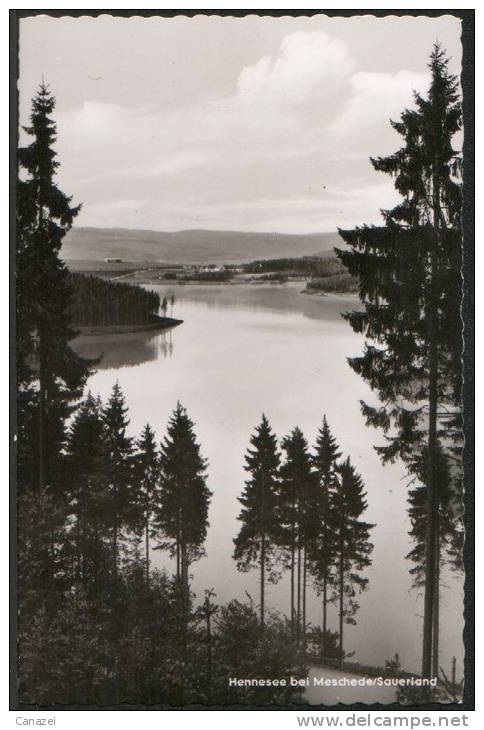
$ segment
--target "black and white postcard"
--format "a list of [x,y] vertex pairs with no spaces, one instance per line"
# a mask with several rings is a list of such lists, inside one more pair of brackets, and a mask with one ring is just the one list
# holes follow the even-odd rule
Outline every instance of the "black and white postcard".
[[466,661],[464,606],[466,511],[473,488],[463,469],[473,438],[466,433],[464,333],[465,255],[474,245],[464,232],[468,208],[466,89],[463,79],[463,13],[387,14],[186,12],[21,11],[18,17],[18,144],[16,148],[16,332],[17,702],[23,708],[305,708],[377,705],[405,708],[458,706],[463,697]]

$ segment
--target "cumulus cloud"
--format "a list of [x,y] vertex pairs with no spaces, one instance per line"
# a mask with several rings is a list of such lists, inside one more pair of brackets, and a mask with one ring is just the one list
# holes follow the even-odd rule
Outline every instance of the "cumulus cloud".
[[346,44],[338,39],[333,39],[323,32],[306,32],[300,31],[283,37],[278,57],[265,56],[254,65],[246,67],[240,73],[237,84],[238,92],[242,99],[254,102],[296,104],[304,101],[314,94],[326,94],[350,74],[354,64]]
[[362,125],[372,125],[376,123],[387,122],[390,118],[397,119],[405,107],[414,106],[414,91],[424,93],[429,83],[428,74],[418,73],[402,70],[396,73],[376,72],[357,72],[352,76],[350,92],[344,111],[336,120],[333,127],[344,133],[349,129]]
[[78,225],[104,225],[166,229],[203,227],[302,232],[332,230],[337,226],[379,221],[379,208],[391,205],[394,198],[391,180],[374,172],[367,158],[394,150],[399,140],[389,124],[389,118],[397,118],[404,107],[412,104],[412,90],[425,91],[428,83],[427,73],[399,69],[370,71],[354,59],[351,47],[343,40],[322,31],[298,31],[284,35],[277,49],[234,71],[232,90],[215,97],[213,93],[177,104],[158,106],[148,94],[149,104],[134,106],[127,97],[124,104],[84,99],[81,104],[57,113],[61,185],[84,204]]

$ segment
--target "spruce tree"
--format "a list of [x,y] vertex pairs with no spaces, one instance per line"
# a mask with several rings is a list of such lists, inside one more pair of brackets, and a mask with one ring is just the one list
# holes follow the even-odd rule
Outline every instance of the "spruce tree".
[[265,591],[266,573],[269,572],[269,580],[276,581],[275,565],[276,559],[277,530],[273,516],[277,508],[277,496],[279,488],[279,472],[280,456],[277,446],[277,439],[270,426],[268,419],[263,413],[260,425],[255,428],[255,433],[250,436],[251,447],[247,450],[244,467],[250,476],[241,495],[238,499],[242,506],[238,519],[243,523],[235,542],[234,556],[238,570],[245,572],[254,567],[260,568],[260,627],[264,630],[265,608]]
[[208,525],[208,511],[211,493],[206,484],[206,475],[207,463],[200,453],[200,446],[197,441],[193,423],[179,402],[168,424],[167,435],[161,445],[160,452],[160,504],[155,520],[156,529],[160,531],[162,538],[161,547],[167,547],[171,555],[176,557],[176,576],[181,582],[184,591],[188,594],[189,566],[204,555],[204,546]]
[[[53,485],[58,479],[59,457],[64,437],[63,422],[69,413],[68,403],[79,395],[88,373],[88,363],[75,354],[68,343],[76,334],[70,324],[69,302],[71,293],[67,281],[67,268],[59,257],[62,241],[80,210],[80,206],[71,206],[71,199],[58,188],[54,179],[60,164],[53,148],[56,138],[56,127],[51,115],[55,107],[55,100],[43,82],[32,102],[30,125],[23,129],[33,139],[30,144],[18,150],[19,174],[17,194],[17,358],[19,396],[18,409],[21,436],[36,439],[31,447],[35,454],[34,479],[29,479],[31,487],[41,489],[46,485]],[[28,409],[35,411],[36,433],[31,432],[24,422],[33,420]],[[19,450],[22,455],[24,443]]]
[[100,589],[101,582],[105,579],[108,567],[109,523],[109,506],[107,496],[106,446],[101,402],[89,392],[79,407],[73,419],[69,430],[67,444],[66,472],[68,477],[70,509],[73,520],[71,532],[71,541],[74,564],[73,574],[76,582],[82,583],[87,590],[96,595]]
[[190,701],[196,674],[190,668],[194,650],[192,645],[194,613],[192,609],[192,596],[189,585],[189,566],[205,554],[204,546],[208,525],[208,511],[211,495],[206,483],[207,462],[201,454],[194,430],[194,425],[183,407],[179,402],[168,424],[167,435],[160,447],[160,498],[158,510],[154,521],[155,527],[161,538],[160,548],[167,548],[172,556],[176,556],[176,573],[174,588],[177,604],[176,618],[172,626],[181,674],[178,687],[180,702]]
[[123,394],[118,382],[113,387],[112,392],[103,410],[104,434],[106,454],[107,504],[108,519],[111,529],[112,563],[112,572],[115,591],[117,583],[120,551],[120,542],[123,530],[135,528],[137,515],[137,502],[133,482],[133,440],[126,432],[129,422],[127,415],[128,411]]
[[300,428],[295,427],[290,434],[282,440],[282,449],[286,458],[280,469],[280,485],[277,497],[276,517],[279,527],[278,542],[289,555],[290,578],[290,604],[291,628],[297,643],[305,636],[306,620],[307,556],[309,544],[313,535],[315,496],[315,481],[311,466],[311,460],[307,442]]
[[136,464],[136,480],[138,491],[139,506],[141,507],[145,542],[145,565],[146,587],[149,588],[150,576],[150,541],[156,534],[153,525],[153,520],[159,501],[159,480],[160,470],[155,435],[149,424],[146,425],[137,443]]
[[323,598],[323,636],[328,635],[327,617],[328,601],[329,603],[328,592],[334,580],[335,553],[334,534],[332,526],[332,516],[333,498],[336,487],[337,463],[341,455],[336,441],[331,432],[325,414],[322,425],[318,432],[314,449],[313,462],[318,482],[315,511],[317,518],[316,538],[310,544],[310,557],[311,571]]
[[[63,237],[70,228],[79,210],[56,185],[54,180],[59,164],[53,149],[56,137],[56,127],[50,116],[56,103],[43,83],[33,100],[29,126],[23,128],[32,142],[18,150],[16,241],[16,351],[18,445],[19,595],[19,640],[22,663],[21,691],[29,685],[30,700],[39,701],[45,683],[42,673],[54,654],[55,636],[62,636],[55,624],[58,611],[70,589],[73,576],[68,516],[69,486],[65,468],[66,420],[73,410],[72,403],[79,396],[88,373],[88,364],[73,352],[69,344],[75,333],[70,325],[69,303],[70,291],[67,282],[67,270],[59,257]],[[41,638],[35,630],[43,622],[50,628]],[[60,660],[56,672],[59,677],[65,669]],[[33,662],[29,670],[27,655],[30,650]],[[43,651],[51,643],[53,654]]]
[[453,137],[461,129],[461,113],[456,78],[449,73],[444,51],[436,43],[430,58],[431,83],[427,99],[415,93],[415,109],[403,111],[399,122],[391,123],[403,139],[403,146],[393,155],[372,160],[375,169],[393,176],[402,200],[393,209],[384,211],[385,227],[366,227],[340,233],[352,252],[336,251],[352,275],[358,277],[360,298],[364,304],[364,311],[346,314],[353,329],[369,337],[363,356],[351,359],[350,364],[378,394],[383,405],[376,408],[362,403],[362,410],[369,424],[383,428],[388,443],[378,450],[384,462],[400,457],[414,476],[421,470],[421,454],[426,453],[425,479],[425,596],[422,664],[422,675],[431,676],[433,626],[438,598],[439,508],[438,462],[440,450],[445,450],[447,459],[453,463],[453,512],[458,516],[461,497],[461,356],[462,346],[460,308],[461,217],[460,154],[453,149]]
[[[437,453],[436,470],[436,483],[438,490],[438,523],[439,529],[435,563],[436,567],[435,582],[435,592],[432,637],[432,676],[438,676],[440,671],[439,657],[440,591],[440,580],[441,566],[445,560],[452,569],[461,569],[462,549],[456,551],[456,541],[459,535],[455,524],[460,522],[454,513],[455,503],[449,464],[444,451],[440,448]],[[414,586],[419,587],[425,586],[426,544],[427,525],[426,514],[426,489],[424,484],[426,472],[426,450],[423,450],[421,457],[421,471],[416,474],[418,485],[409,491],[409,506],[408,510],[411,522],[411,529],[409,534],[414,544],[412,549],[406,557],[414,564],[410,571],[414,579]]]
[[357,593],[366,589],[369,580],[361,575],[361,571],[372,563],[370,557],[373,547],[369,540],[370,529],[374,526],[360,519],[367,506],[363,481],[352,465],[349,457],[337,468],[336,488],[333,495],[333,504],[332,527],[334,531],[337,579],[335,583],[335,589],[339,604],[339,654],[342,662],[344,658],[344,623],[355,623],[354,616],[359,606],[355,598]]

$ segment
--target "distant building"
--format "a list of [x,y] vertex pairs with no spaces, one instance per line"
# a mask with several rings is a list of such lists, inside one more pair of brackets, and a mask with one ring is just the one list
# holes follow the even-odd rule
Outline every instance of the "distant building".
[[223,267],[219,266],[215,264],[203,264],[199,269],[200,272],[205,273],[215,272],[219,272],[223,271]]

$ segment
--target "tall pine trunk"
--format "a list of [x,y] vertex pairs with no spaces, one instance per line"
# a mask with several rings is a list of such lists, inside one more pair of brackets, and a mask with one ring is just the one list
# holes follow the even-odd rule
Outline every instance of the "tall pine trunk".
[[181,574],[182,592],[182,658],[181,681],[181,702],[184,703],[187,683],[188,649],[188,635],[189,613],[189,596],[188,573],[188,564],[187,547],[182,530],[180,549]]
[[185,601],[187,604],[189,586],[188,585],[188,564],[187,547],[185,542],[182,538],[181,547],[181,576],[183,588],[183,593],[185,597]]
[[262,631],[264,630],[265,620],[265,579],[266,545],[265,522],[265,476],[263,471],[262,473],[262,485],[260,505],[261,542],[260,551],[260,622]]
[[80,509],[78,505],[78,511],[76,525],[76,545],[75,556],[76,554],[75,563],[75,580],[80,582],[81,578],[81,530]]
[[426,534],[425,567],[426,576],[425,585],[423,639],[422,664],[422,676],[430,679],[432,671],[432,645],[435,603],[436,559],[436,551],[438,536],[438,506],[436,477],[437,437],[438,377],[438,347],[437,316],[438,298],[437,283],[439,228],[439,204],[440,192],[438,183],[437,162],[435,160],[433,174],[433,217],[434,232],[432,244],[430,267],[429,334],[429,425],[427,463]]
[[[432,673],[433,677],[438,677],[439,673],[439,625],[440,613],[439,609],[440,605],[440,550],[439,529],[437,529],[436,557],[435,578],[434,616],[433,625],[433,646]],[[437,518],[437,524],[439,521]]]
[[45,485],[46,471],[46,441],[47,443],[46,432],[47,421],[46,414],[46,388],[45,359],[44,348],[45,348],[43,331],[40,328],[38,332],[39,340],[39,416],[38,422],[39,438],[38,488],[41,493]]
[[180,546],[181,542],[181,510],[179,507],[177,517],[177,526],[176,549],[176,575],[178,582],[181,578],[181,550]]
[[291,566],[290,589],[291,594],[290,609],[291,635],[293,638],[295,634],[295,622],[294,620],[295,602],[295,543],[294,524],[292,527],[291,550]]
[[422,676],[427,678],[431,677],[432,651],[432,640],[435,600],[436,560],[436,539],[437,535],[436,514],[437,508],[435,474],[435,463],[437,439],[437,346],[435,334],[433,334],[431,345],[430,364],[429,431],[428,447],[426,517],[427,521],[426,538],[425,564],[426,568],[424,610]]
[[117,591],[118,564],[118,519],[116,511],[114,516],[113,537],[113,574],[115,590]]
[[95,517],[93,524],[94,542],[94,550],[95,558],[93,562],[93,575],[94,591],[94,595],[98,595],[99,587],[99,559],[100,555],[99,546],[99,531],[98,522]]
[[264,630],[265,612],[265,544],[265,531],[262,531],[261,537],[260,560],[260,617],[261,629]]
[[[324,571],[323,584],[323,633],[325,637],[327,632],[327,570],[326,567]],[[326,642],[326,637],[324,641]]]
[[307,575],[306,549],[304,546],[303,557],[303,580],[302,603],[302,640],[303,652],[306,648],[306,597]]
[[207,595],[205,602],[206,618],[206,631],[207,653],[207,701],[208,705],[212,705],[212,649],[211,626],[210,602]]
[[112,647],[113,655],[113,704],[118,704],[120,695],[120,674],[119,670],[120,664],[120,646],[119,648],[120,638],[119,613],[120,609],[119,601],[120,597],[118,582],[118,518],[117,513],[115,510],[113,530],[113,594],[111,606],[111,615],[113,638],[113,643]]
[[146,576],[146,584],[147,590],[149,590],[150,582],[150,568],[149,545],[149,502],[148,491],[147,494],[145,514],[145,558],[146,562],[145,566]]
[[298,533],[297,558],[297,604],[296,627],[296,642],[299,647],[301,632],[301,551],[300,536]]
[[344,656],[343,634],[344,624],[344,564],[343,547],[341,544],[340,548],[339,571],[339,643],[340,663],[340,667],[343,668]]

